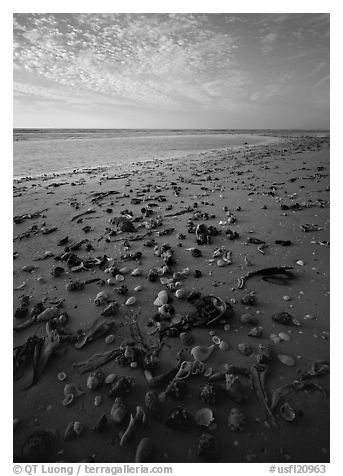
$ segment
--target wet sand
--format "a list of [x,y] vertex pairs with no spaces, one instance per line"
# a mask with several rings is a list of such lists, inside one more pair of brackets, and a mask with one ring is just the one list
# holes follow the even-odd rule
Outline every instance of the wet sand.
[[[147,421],[124,447],[119,446],[119,434],[127,427],[129,415],[120,426],[110,422],[106,432],[93,432],[91,428],[102,414],[109,415],[113,401],[105,385],[93,392],[86,387],[87,374],[80,375],[72,369],[72,363],[87,360],[94,354],[118,348],[125,339],[131,339],[129,324],[132,313],[137,314],[140,331],[148,348],[158,344],[158,334],[149,335],[152,329],[147,323],[158,311],[153,303],[159,291],[168,288],[159,281],[151,282],[148,278],[149,269],[163,266],[162,259],[154,253],[154,247],[143,246],[146,240],[154,238],[158,247],[167,242],[174,251],[175,264],[170,266],[173,273],[189,267],[189,276],[182,281],[182,288],[220,297],[234,308],[234,316],[209,328],[193,328],[190,332],[195,342],[188,347],[177,337],[168,338],[158,355],[154,375],[176,366],[178,351],[184,349],[183,360],[193,361],[190,351],[194,345],[212,345],[211,331],[230,346],[226,352],[216,348],[205,364],[216,372],[228,364],[250,367],[255,364],[258,344],[271,344],[274,353],[266,383],[269,398],[277,387],[292,382],[316,360],[329,360],[329,139],[325,137],[284,137],[281,142],[244,148],[236,151],[202,153],[183,160],[163,160],[36,180],[20,180],[14,182],[14,214],[20,218],[14,225],[14,288],[25,282],[23,289],[14,290],[14,311],[20,306],[22,296],[30,296],[29,310],[41,300],[47,308],[62,300],[62,308],[69,316],[66,326],[74,335],[80,329],[86,329],[100,314],[103,308],[94,304],[94,297],[103,290],[120,304],[115,316],[114,343],[105,344],[105,335],[77,350],[72,343],[65,343],[50,361],[36,385],[26,388],[30,381],[30,367],[14,384],[14,417],[20,421],[14,433],[14,454],[20,456],[23,443],[29,434],[36,430],[50,430],[56,433],[55,448],[50,461],[76,462],[93,455],[96,462],[132,462],[139,442],[145,435],[153,439],[155,448],[150,462],[199,462],[197,447],[200,434],[209,432],[216,438],[219,448],[219,462],[329,462],[329,398],[319,391],[299,391],[287,399],[297,414],[296,421],[287,422],[275,411],[278,428],[272,427],[247,380],[242,379],[248,401],[238,404],[227,398],[215,405],[208,405],[200,399],[200,391],[208,379],[202,375],[189,378],[186,398],[181,403],[169,396],[163,404],[163,421],[154,421],[145,406],[144,399],[148,386],[141,368],[122,367],[113,360],[100,368],[105,374],[130,375],[135,379],[135,388],[124,398],[131,413],[139,404],[146,411]],[[84,259],[107,256],[112,259],[107,265],[142,270],[142,276],[124,275],[124,281],[113,286],[90,283],[83,290],[71,292],[66,289],[67,280],[115,279],[98,267],[73,273],[66,263],[55,259],[69,245],[87,238],[94,249],[87,252],[84,245],[75,253]],[[180,404],[193,414],[202,407],[209,407],[214,411],[215,425],[209,431],[194,424],[185,432],[172,429],[164,424],[169,412]],[[247,280],[244,289],[238,289],[238,278],[251,271],[274,266],[292,266],[296,277],[285,285],[264,281],[258,276]],[[191,218],[195,226],[202,223],[222,231],[209,244],[197,245],[195,233],[188,233],[187,221]],[[105,227],[116,228],[108,221],[125,211],[139,220],[133,222],[138,232],[110,234]],[[243,432],[235,433],[228,428],[228,414],[234,406],[246,413],[247,427]],[[14,346],[22,345],[31,335],[45,336],[45,323],[35,323],[26,329],[14,332]],[[62,406],[64,385],[73,381],[86,392],[69,406]],[[168,291],[177,319],[195,310],[193,305]],[[241,325],[240,316],[245,313],[256,316],[263,331],[261,338],[247,336],[252,326]],[[70,441],[63,441],[64,431],[70,421],[80,421],[85,427],[83,434]],[[222,246],[232,253],[232,263],[220,268],[213,257],[214,250]],[[286,326],[272,321],[272,314],[287,310],[301,326]],[[241,298],[253,290],[258,302],[252,306],[241,304]],[[121,260],[121,254],[142,252],[140,263]],[[239,342],[251,345],[255,353],[244,357],[237,349]],[[287,333],[291,340],[273,344],[270,334]],[[288,367],[278,360],[278,353],[295,358],[295,366]],[[268,244],[260,253],[257,244],[246,244],[249,238],[256,238]],[[144,224],[161,216],[161,226],[148,230]],[[328,375],[312,380],[329,391]],[[51,269],[61,265],[65,271],[60,277],[52,277]],[[150,231],[152,235],[125,245],[124,238],[129,240]],[[123,283],[128,287],[127,295],[120,295],[114,289]],[[227,229],[238,232],[237,240],[228,240]],[[115,191],[94,202],[94,193]],[[188,248],[199,248],[202,256],[194,258]],[[91,207],[96,211],[77,219],[71,220]],[[131,295],[138,299],[132,307],[124,304]],[[57,374],[63,371],[68,375],[64,383],[57,380]],[[149,205],[153,213],[147,219],[141,211]],[[275,240],[291,240],[291,246],[276,245]],[[318,226],[318,231],[303,231],[306,224]],[[103,397],[100,407],[93,405],[96,394]],[[70,240],[63,247],[57,243],[67,235]],[[235,223],[228,223],[228,210],[235,216]],[[35,261],[49,250],[53,256]],[[31,272],[23,271],[23,266],[37,266]],[[194,278],[194,270],[201,270],[202,277]],[[171,217],[167,216],[186,209],[186,213]],[[143,201],[137,204],[130,202],[136,196]],[[45,234],[46,228],[57,227],[55,231]],[[41,211],[33,218],[22,216]],[[15,326],[27,318],[14,319]],[[137,293],[133,289],[140,284],[143,289]],[[178,239],[177,233],[185,234],[185,239]],[[161,231],[174,229],[164,236]]]

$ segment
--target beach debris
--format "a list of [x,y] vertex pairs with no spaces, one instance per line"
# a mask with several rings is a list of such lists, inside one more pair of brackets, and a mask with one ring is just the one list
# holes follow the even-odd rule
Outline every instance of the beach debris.
[[251,374],[251,384],[254,391],[260,404],[264,410],[267,417],[269,421],[273,427],[277,428],[278,426],[271,409],[268,398],[266,387],[266,378],[269,371],[269,366],[259,363],[259,364],[252,366],[250,370]]
[[228,419],[228,423],[229,429],[233,432],[241,432],[245,430],[247,425],[247,422],[245,414],[239,409],[237,408],[232,408],[229,413]]
[[93,341],[101,337],[105,334],[111,331],[115,326],[115,322],[104,317],[100,318],[97,318],[91,326],[85,331],[80,332],[74,345],[75,349],[80,349],[85,346],[87,342]]
[[270,407],[271,411],[275,411],[275,410],[281,403],[285,398],[290,396],[294,393],[305,390],[306,391],[319,391],[327,398],[327,393],[323,387],[314,382],[306,380],[295,379],[294,381],[288,384],[281,386],[274,390],[272,394]]
[[193,421],[193,417],[185,407],[179,405],[170,412],[167,418],[166,423],[168,426],[176,430],[187,431],[190,427]]
[[296,322],[293,316],[291,315],[286,311],[282,311],[280,312],[274,313],[272,316],[272,320],[280,324],[286,325],[296,325]]
[[126,429],[122,435],[120,441],[120,446],[124,446],[132,437],[133,435],[136,431],[139,426],[144,426],[144,425],[146,421],[146,416],[144,411],[142,407],[138,406],[136,408],[136,413],[134,417],[131,413],[130,417],[130,421],[127,428]]
[[208,433],[203,433],[199,438],[197,450],[197,456],[206,462],[216,462],[219,458],[219,453],[218,444],[216,438],[212,435]]
[[49,432],[42,430],[36,430],[28,436],[25,440],[23,444],[21,453],[22,461],[28,463],[40,463],[49,462],[55,447],[55,439],[53,435]]
[[293,357],[283,354],[277,354],[277,356],[281,363],[287,366],[291,367],[295,365],[295,360]]
[[295,411],[287,401],[280,406],[280,413],[283,419],[289,422],[291,422],[295,420],[296,418],[296,413]]
[[210,357],[213,352],[215,348],[215,344],[213,344],[209,346],[197,346],[193,348],[192,347],[191,354],[196,362],[198,361],[202,362],[206,360]]
[[251,278],[257,276],[262,276],[263,280],[277,284],[288,284],[288,281],[294,279],[295,275],[290,270],[294,268],[291,266],[281,266],[279,267],[263,268],[263,269],[252,271],[243,276],[238,279],[238,289],[243,289],[246,281]]
[[122,397],[116,397],[110,411],[110,417],[113,422],[117,424],[120,424],[125,418],[128,412],[127,406],[124,401]]
[[130,306],[136,303],[137,299],[135,296],[132,296],[128,298],[125,303],[126,306]]
[[105,291],[100,291],[96,296],[94,300],[95,305],[97,306],[101,306],[108,303],[109,297]]
[[86,384],[87,388],[94,391],[101,387],[104,383],[105,377],[104,373],[100,370],[95,370],[97,371],[92,372],[87,378]]
[[70,383],[65,385],[64,390],[64,395],[65,397],[62,403],[64,405],[62,406],[67,406],[71,404],[75,399],[85,394],[85,392],[78,388],[76,384],[74,383]]
[[200,426],[209,427],[214,420],[214,418],[213,411],[209,408],[205,407],[198,410],[195,414],[194,419],[196,423]]
[[148,437],[144,437],[139,442],[135,453],[135,457],[134,462],[136,463],[140,463],[149,462],[150,458],[153,453],[154,449],[154,444],[152,439]]
[[39,322],[49,321],[59,316],[60,312],[61,312],[60,309],[59,309],[55,307],[49,307],[36,316],[36,320]]

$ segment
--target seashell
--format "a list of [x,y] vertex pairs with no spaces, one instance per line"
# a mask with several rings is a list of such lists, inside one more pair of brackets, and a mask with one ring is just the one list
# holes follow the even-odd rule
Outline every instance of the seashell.
[[291,297],[287,295],[285,295],[284,297],[283,295],[283,300],[286,301],[290,301],[291,299]]
[[293,408],[292,408],[288,402],[285,402],[280,408],[280,413],[281,415],[284,419],[285,420],[289,422],[294,421],[296,418],[296,413]]
[[209,408],[202,408],[196,412],[195,415],[195,422],[200,426],[202,426],[209,427],[210,425],[214,420],[213,411]]
[[143,290],[143,286],[139,285],[135,287],[134,290],[136,292],[142,291]]
[[77,421],[75,421],[73,425],[74,431],[75,432],[77,436],[79,436],[83,433],[85,428],[83,424],[81,422]]
[[202,362],[208,359],[214,350],[215,348],[215,344],[211,344],[213,345],[207,347],[205,346],[197,346],[191,349],[191,355],[193,356],[194,360]]
[[166,291],[162,291],[158,293],[158,297],[155,300],[153,304],[158,307],[160,307],[163,305],[168,303],[168,294]]
[[222,351],[227,351],[229,348],[229,346],[227,342],[223,341],[221,341],[219,345],[219,349]]
[[60,312],[60,310],[55,307],[49,307],[36,316],[36,320],[39,321],[48,321],[55,318],[59,316]]
[[276,344],[280,343],[281,339],[278,335],[274,334],[270,334],[270,338],[274,344]]
[[203,374],[205,377],[209,377],[211,376],[213,372],[213,368],[212,367],[208,367],[204,372]]
[[242,355],[246,356],[250,356],[253,352],[253,350],[250,345],[249,345],[245,343],[241,343],[237,345],[238,350]]
[[172,279],[164,277],[161,277],[160,280],[161,284],[165,285],[171,283],[172,281]]
[[181,300],[186,298],[188,293],[184,288],[180,288],[176,290],[175,295],[176,298]]
[[126,405],[121,397],[117,397],[115,400],[113,405],[110,411],[110,417],[113,422],[117,424],[121,423],[124,419],[127,414],[128,409]]
[[142,272],[141,269],[137,268],[135,268],[131,273],[132,276],[141,276]]
[[117,375],[114,373],[110,373],[112,374],[107,375],[105,379],[105,384],[110,384],[112,383],[117,379]]
[[121,275],[128,274],[130,272],[130,268],[128,267],[121,267],[123,268],[119,269],[119,274],[123,274]]
[[221,339],[217,336],[214,335],[212,338],[212,342],[217,345],[219,345],[221,341]]
[[148,437],[143,437],[145,438],[142,438],[138,445],[136,450],[134,462],[136,463],[140,463],[149,462],[149,460],[154,450],[154,446],[153,441],[152,439]]
[[65,372],[61,372],[57,374],[57,378],[59,381],[63,381],[67,378],[67,374]]
[[102,401],[102,397],[101,395],[97,395],[94,399],[94,404],[97,408],[98,407],[101,405]]
[[282,363],[285,365],[290,367],[295,365],[295,360],[293,357],[283,354],[278,354],[277,356],[281,363]]
[[230,430],[234,432],[239,432],[244,431],[247,425],[247,422],[245,414],[239,409],[235,408],[232,408],[229,414],[228,421],[228,425]]
[[181,406],[178,406],[170,412],[167,418],[166,423],[167,425],[176,430],[187,431],[190,427],[192,420],[191,414],[189,413],[187,409]]
[[125,278],[124,277],[122,274],[118,274],[115,276],[115,280],[119,282],[124,281]]
[[105,291],[100,291],[96,296],[94,300],[95,305],[100,306],[106,304],[108,301],[108,296]]
[[296,264],[300,266],[304,266],[305,264],[306,263],[302,260],[298,260],[297,262],[296,260]]
[[245,325],[246,324],[253,325],[257,325],[259,322],[257,317],[251,314],[247,313],[240,315],[240,322]]
[[101,370],[97,370],[97,371],[91,373],[87,378],[86,387],[91,390],[96,390],[103,385],[105,377],[105,376]]
[[136,297],[132,296],[130,298],[129,297],[125,303],[125,305],[129,306],[135,304],[137,300]]
[[223,328],[225,332],[226,331],[229,331],[231,327],[231,325],[229,324],[225,324]]
[[67,406],[71,404],[74,400],[74,395],[72,394],[69,394],[65,395],[65,397],[62,402],[63,406]]
[[281,332],[278,334],[281,340],[282,341],[283,341],[287,342],[291,340],[291,338],[288,333],[282,332]]
[[223,267],[227,265],[227,262],[225,260],[221,259],[219,259],[216,263],[218,267]]
[[77,397],[83,395],[85,392],[78,388],[75,383],[68,383],[70,384],[66,384],[64,388],[64,395],[68,395],[71,394],[75,397]]
[[109,334],[105,339],[105,343],[109,345],[113,343],[115,339],[115,336],[113,334]]
[[219,452],[218,445],[217,441],[214,436],[208,433],[205,433],[200,436],[198,444],[197,453],[200,459],[204,460],[206,462],[214,462],[218,460],[219,456]]
[[261,326],[257,326],[255,327],[254,327],[249,331],[248,336],[257,337],[261,337],[263,332],[263,327]]

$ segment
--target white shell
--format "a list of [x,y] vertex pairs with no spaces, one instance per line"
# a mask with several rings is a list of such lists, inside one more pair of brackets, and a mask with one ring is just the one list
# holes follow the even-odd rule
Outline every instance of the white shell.
[[223,351],[227,351],[229,348],[229,346],[227,342],[223,341],[221,341],[219,345],[219,349]]
[[286,342],[291,340],[291,338],[288,333],[282,332],[281,332],[278,334],[282,341],[286,341]]
[[118,273],[115,277],[116,281],[124,281],[124,279],[125,279],[123,275],[119,274]]
[[191,351],[191,355],[193,356],[194,360],[202,362],[208,359],[216,347],[215,344],[211,344],[213,345],[207,347],[205,346],[198,346],[194,347]]
[[129,297],[125,303],[128,307],[129,306],[135,304],[136,300],[137,301],[136,297],[132,296],[130,298]]
[[282,363],[287,366],[291,366],[290,367],[295,365],[295,359],[293,357],[286,355],[282,354],[278,354],[277,356],[281,363]]
[[116,374],[112,373],[108,375],[107,375],[105,379],[105,384],[110,384],[114,382],[116,380],[117,376]]
[[102,401],[102,397],[101,395],[97,395],[94,399],[94,404],[97,408],[98,407],[101,405]]
[[138,287],[137,285],[134,289],[135,292],[139,292],[139,291],[143,290],[143,286],[139,285]]
[[115,339],[115,336],[113,334],[109,334],[105,339],[105,343],[109,345],[113,343]]
[[214,420],[213,411],[209,408],[202,408],[196,412],[194,417],[196,422],[199,426],[202,426],[209,427],[210,425]]
[[142,272],[139,268],[135,268],[131,273],[132,276],[139,276],[143,273]]
[[78,436],[82,434],[84,430],[84,426],[81,422],[77,421],[75,421],[73,427],[75,432]]

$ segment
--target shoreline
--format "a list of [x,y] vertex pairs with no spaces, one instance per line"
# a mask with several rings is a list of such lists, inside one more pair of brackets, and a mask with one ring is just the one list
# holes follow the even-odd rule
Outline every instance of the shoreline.
[[[171,410],[180,404],[194,415],[199,408],[210,407],[214,413],[216,427],[209,431],[219,443],[219,462],[329,462],[329,399],[319,391],[297,393],[287,400],[297,414],[296,422],[287,422],[275,411],[278,429],[272,427],[247,381],[240,377],[247,399],[243,404],[227,398],[217,403],[203,401],[198,395],[209,380],[203,375],[188,379],[185,397],[179,401],[170,396],[162,405],[163,419],[156,422],[143,401],[148,387],[142,370],[112,361],[100,368],[107,375],[113,373],[134,378],[135,388],[124,398],[129,410],[126,419],[119,426],[109,422],[107,431],[101,433],[90,431],[101,414],[109,415],[114,401],[105,385],[94,392],[86,388],[87,373],[80,376],[71,365],[112,349],[131,339],[129,322],[132,314],[137,316],[140,331],[148,348],[157,344],[157,334],[151,334],[150,321],[157,312],[153,303],[159,291],[166,290],[177,317],[195,311],[190,301],[180,299],[159,280],[152,282],[148,279],[149,268],[161,268],[163,262],[157,251],[166,243],[172,247],[175,262],[170,265],[172,273],[189,267],[189,275],[180,281],[181,289],[217,296],[234,308],[233,316],[211,328],[190,328],[193,344],[187,344],[178,337],[169,337],[158,356],[154,375],[174,367],[181,350],[186,361],[192,361],[191,348],[198,345],[209,346],[213,343],[210,330],[230,347],[226,350],[216,349],[204,364],[218,373],[227,364],[249,367],[255,364],[259,344],[272,346],[273,356],[266,382],[269,398],[276,388],[293,381],[316,360],[329,360],[330,319],[329,314],[329,199],[329,137],[299,137],[283,136],[279,142],[249,146],[237,150],[223,149],[188,155],[187,160],[166,158],[113,166],[109,169],[98,169],[15,181],[14,214],[17,218],[14,228],[14,288],[26,283],[22,289],[14,290],[14,310],[19,309],[22,295],[30,296],[30,308],[40,302],[46,307],[59,305],[68,316],[67,327],[74,336],[78,330],[88,328],[105,308],[94,305],[94,297],[103,290],[120,305],[114,317],[114,343],[105,343],[106,333],[78,350],[68,341],[51,360],[35,386],[22,390],[30,376],[27,368],[23,377],[14,382],[14,416],[20,423],[14,434],[14,454],[19,456],[25,439],[36,429],[53,430],[57,435],[51,460],[76,462],[95,453],[95,462],[131,462],[141,437],[150,436],[154,442],[153,462],[199,462],[197,447],[200,435],[207,431],[194,423],[186,433],[170,428],[165,422]],[[68,245],[86,240],[74,254],[88,260],[106,255],[113,260],[108,263],[123,270],[124,280],[110,287],[105,281],[111,276],[98,267],[74,272],[67,263],[56,259],[65,249],[57,243],[68,235]],[[237,279],[250,272],[273,266],[292,266],[296,278],[286,284],[265,281],[257,276],[248,280],[241,291]],[[148,425],[138,430],[124,448],[119,445],[119,434],[128,426],[129,414],[141,405],[147,415]],[[210,244],[197,245],[194,233],[189,232],[189,220],[218,229]],[[235,406],[246,414],[247,428],[235,434],[228,427],[228,413]],[[62,405],[64,384],[73,382],[86,393],[68,407]],[[21,345],[33,334],[45,336],[45,322],[14,333],[14,345]],[[110,221],[124,214],[131,215],[138,230],[134,233],[120,233]],[[80,421],[86,430],[72,441],[63,441],[63,435],[69,421]],[[83,290],[71,292],[65,287],[69,279],[87,280],[100,277],[106,284],[89,283]],[[242,314],[251,314],[263,329],[261,337],[248,336],[251,327],[241,323]],[[276,312],[287,311],[301,326],[282,325],[271,318]],[[232,262],[218,265],[212,254],[222,246],[232,253]],[[324,374],[313,381],[325,389],[329,389],[329,376]],[[249,293],[256,293],[257,304],[242,304],[241,299]],[[279,361],[278,354],[294,358],[294,365],[288,366]],[[242,342],[251,347],[253,353],[244,355],[237,348]],[[65,268],[61,276],[54,277],[50,274],[56,265]],[[261,250],[248,238],[254,238],[268,245]],[[122,284],[127,285],[128,292],[122,295],[115,290]],[[145,240],[154,238],[157,248],[144,246]],[[137,261],[124,257],[131,253],[143,253]],[[131,276],[130,271],[137,267],[142,270],[142,276]],[[129,240],[149,231],[149,237],[141,240]],[[61,371],[68,375],[63,383],[56,378]],[[201,257],[191,255],[191,248],[199,248]],[[284,339],[273,343],[271,336],[284,335]],[[131,306],[125,304],[130,296],[138,300]],[[230,239],[227,230],[237,232],[237,239]],[[94,397],[101,396],[101,406],[94,406]],[[280,241],[290,240],[291,246],[276,244]],[[195,269],[201,271],[201,277],[194,276]],[[22,320],[13,318],[15,326]],[[310,444],[303,448],[304,439]],[[91,209],[95,212],[81,215]]]

